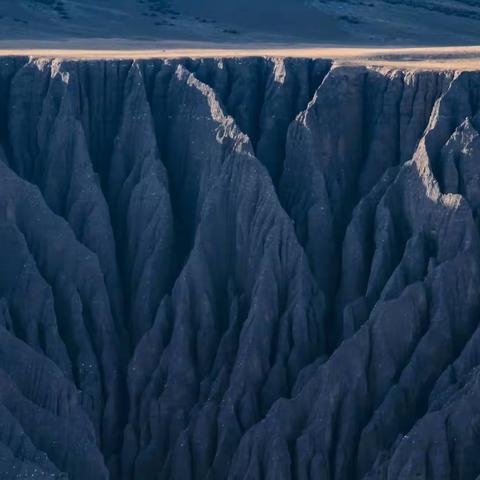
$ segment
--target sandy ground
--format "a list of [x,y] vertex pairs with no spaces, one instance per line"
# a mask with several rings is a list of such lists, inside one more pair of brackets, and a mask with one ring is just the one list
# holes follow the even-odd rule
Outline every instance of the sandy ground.
[[258,48],[235,46],[224,48],[217,48],[207,45],[201,46],[175,47],[171,45],[162,45],[158,48],[147,48],[143,43],[140,48],[133,43],[130,48],[114,49],[76,49],[69,45],[69,49],[61,48],[23,48],[25,47],[3,49],[0,41],[0,56],[24,56],[73,59],[126,59],[171,58],[190,57],[194,58],[271,56],[276,57],[293,57],[326,58],[332,59],[339,64],[359,64],[390,68],[457,70],[480,70],[480,46],[458,47],[404,48],[371,48],[319,46],[283,47],[258,46]]

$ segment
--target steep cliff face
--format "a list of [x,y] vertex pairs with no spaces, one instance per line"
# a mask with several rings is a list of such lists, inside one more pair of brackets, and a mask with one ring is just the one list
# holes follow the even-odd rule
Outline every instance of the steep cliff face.
[[326,60],[241,59],[108,61],[65,61],[4,57],[0,65],[0,478],[113,479],[117,480],[183,479],[476,479],[480,474],[480,328],[480,73],[418,72],[337,66]]

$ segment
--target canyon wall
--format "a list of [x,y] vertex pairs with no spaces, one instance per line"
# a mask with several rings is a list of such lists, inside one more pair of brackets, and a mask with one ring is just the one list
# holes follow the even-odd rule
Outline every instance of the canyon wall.
[[345,480],[480,479],[480,72],[411,71],[335,65],[331,60],[258,58],[249,59],[73,61],[5,57],[0,60],[0,478],[95,480],[261,480],[326,479]]

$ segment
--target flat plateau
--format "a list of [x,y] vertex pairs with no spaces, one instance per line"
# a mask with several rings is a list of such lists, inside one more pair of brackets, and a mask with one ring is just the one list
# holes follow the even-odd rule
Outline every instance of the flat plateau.
[[480,46],[452,47],[434,47],[390,48],[335,46],[274,46],[245,47],[239,46],[218,48],[209,44],[203,47],[181,47],[161,46],[156,48],[142,44],[133,44],[126,48],[119,49],[107,48],[49,48],[26,48],[22,42],[19,48],[3,48],[0,41],[0,56],[25,56],[82,60],[103,59],[138,59],[161,58],[178,58],[187,57],[196,58],[269,57],[324,58],[333,60],[339,64],[366,65],[379,67],[427,70],[444,70],[473,71],[480,70]]

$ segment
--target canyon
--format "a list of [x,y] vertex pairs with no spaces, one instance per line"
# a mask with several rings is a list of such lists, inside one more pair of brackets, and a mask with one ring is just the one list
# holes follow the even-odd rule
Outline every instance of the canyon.
[[378,65],[344,64],[328,58],[248,57],[100,59],[7,55],[0,57],[0,471],[1,479],[140,480],[259,480],[328,479],[343,480],[480,479],[480,70]]

